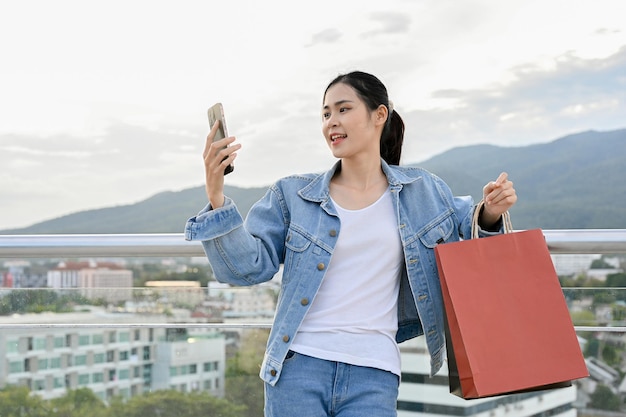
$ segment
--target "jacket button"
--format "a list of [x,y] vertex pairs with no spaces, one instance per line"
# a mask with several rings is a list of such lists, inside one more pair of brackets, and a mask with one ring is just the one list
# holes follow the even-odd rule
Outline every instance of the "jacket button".
[[301,299],[301,305],[304,306],[308,305],[309,303],[309,302],[308,298],[305,298]]
[[273,369],[270,371],[271,376],[275,376],[277,375],[277,371]]
[[290,339],[288,335],[284,335],[283,338],[282,338],[285,343],[287,343]]
[[332,237],[336,237],[337,235],[337,231],[335,229],[331,229],[329,233],[330,236]]
[[324,263],[320,263],[317,265],[317,269],[321,271],[322,270],[325,268],[325,264]]

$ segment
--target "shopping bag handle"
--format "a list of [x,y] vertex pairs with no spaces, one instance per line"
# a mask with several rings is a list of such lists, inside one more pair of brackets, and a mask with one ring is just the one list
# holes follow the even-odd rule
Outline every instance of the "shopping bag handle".
[[[478,222],[480,214],[483,209],[484,205],[484,200],[481,200],[476,206],[473,215],[471,237],[473,239],[478,237]],[[502,220],[504,228],[504,233],[509,233],[513,232],[512,224],[510,219],[510,215],[508,211],[502,214]]]

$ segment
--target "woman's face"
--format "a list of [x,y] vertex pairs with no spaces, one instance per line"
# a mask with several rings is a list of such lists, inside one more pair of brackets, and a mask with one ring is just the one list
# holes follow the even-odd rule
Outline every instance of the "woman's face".
[[324,98],[322,113],[322,132],[334,156],[338,158],[347,158],[366,153],[373,153],[380,156],[380,141],[384,120],[382,124],[378,122],[379,116],[377,111],[370,111],[351,86],[339,82],[328,89]]

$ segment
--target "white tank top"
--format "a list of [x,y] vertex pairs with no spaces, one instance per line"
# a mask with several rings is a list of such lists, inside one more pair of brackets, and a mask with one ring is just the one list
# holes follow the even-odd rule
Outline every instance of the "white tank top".
[[393,203],[388,189],[375,203],[361,210],[345,210],[333,201],[341,222],[341,230],[323,282],[306,315],[291,346],[293,351],[318,358],[386,370],[400,375],[400,353],[395,338],[398,324],[397,309],[400,275],[404,265],[402,248]]

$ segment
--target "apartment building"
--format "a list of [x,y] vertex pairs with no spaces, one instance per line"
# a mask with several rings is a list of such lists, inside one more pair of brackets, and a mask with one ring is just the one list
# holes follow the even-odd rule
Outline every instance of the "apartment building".
[[429,358],[423,338],[416,338],[401,344],[402,364],[402,380],[399,391],[398,408],[398,417],[411,417],[415,416],[426,417],[461,416],[484,417],[575,417],[578,411],[573,407],[576,399],[576,386],[555,390],[541,391],[482,399],[465,400],[450,393],[447,376],[447,367],[443,369],[433,377],[429,376],[430,369]]
[[[67,389],[88,388],[106,402],[114,396],[131,397],[148,391],[160,389],[175,389],[181,391],[204,390],[218,396],[224,395],[225,361],[225,342],[221,334],[206,332],[197,336],[182,331],[177,338],[168,337],[168,328],[150,327],[150,323],[166,323],[168,318],[162,315],[111,313],[92,308],[91,311],[61,314],[50,313],[0,317],[0,325],[12,330],[0,333],[0,355],[4,358],[0,363],[0,387],[11,385],[27,386],[33,392],[46,399],[63,396]],[[42,323],[40,327],[20,327],[20,325]]]
[[103,299],[111,303],[121,302],[132,299],[133,272],[115,263],[109,262],[81,261],[80,262],[60,262],[57,267],[50,270],[47,274],[47,287],[53,289],[61,290],[66,289],[78,289],[80,295],[92,299]]

